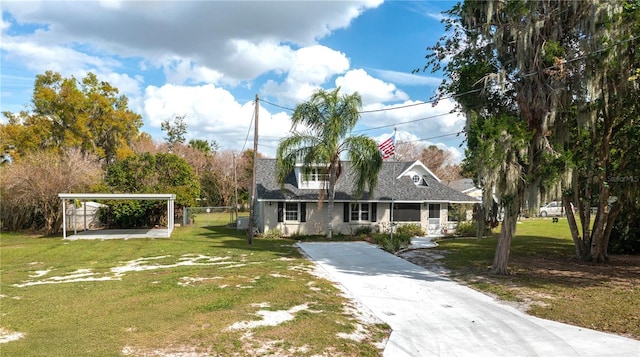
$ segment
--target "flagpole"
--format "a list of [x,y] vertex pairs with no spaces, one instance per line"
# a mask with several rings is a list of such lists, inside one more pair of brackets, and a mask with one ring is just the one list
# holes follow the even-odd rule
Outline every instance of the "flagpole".
[[395,148],[396,150],[396,145],[395,141],[397,140],[396,132],[397,134],[397,130],[394,126],[393,142],[394,140],[393,146],[394,144],[393,159],[392,163],[393,167],[392,186],[391,198],[391,202],[390,225],[390,241],[393,242],[394,228],[394,203],[395,185],[396,179],[395,175],[396,159]]

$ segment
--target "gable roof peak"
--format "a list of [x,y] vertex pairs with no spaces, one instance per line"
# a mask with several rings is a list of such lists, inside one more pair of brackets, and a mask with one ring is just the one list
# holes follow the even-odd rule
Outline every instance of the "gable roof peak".
[[441,181],[430,169],[419,160],[416,160],[416,161],[409,165],[408,166],[397,178],[399,178],[408,174],[408,172],[412,171],[416,171],[416,167],[417,168],[424,171],[434,178],[436,181],[440,183]]

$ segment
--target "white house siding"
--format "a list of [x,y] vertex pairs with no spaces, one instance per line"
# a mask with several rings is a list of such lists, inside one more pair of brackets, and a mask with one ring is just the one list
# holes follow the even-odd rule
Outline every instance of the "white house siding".
[[[278,222],[278,215],[277,202],[272,202],[270,206],[267,202],[261,202],[259,209],[261,213],[260,231],[266,233],[274,229],[280,230],[284,236],[290,236],[298,234],[307,235],[321,235],[325,234],[328,203],[324,202],[319,210],[316,202],[306,202],[306,222],[294,221],[288,221]],[[351,235],[357,228],[365,226],[369,226],[375,231],[379,231],[382,229],[388,229],[390,220],[390,208],[391,204],[386,202],[378,202],[376,218],[375,222],[368,221],[354,222],[343,222],[344,202],[336,202],[334,205],[334,212],[332,221],[333,225],[333,233],[338,234]],[[429,216],[429,203],[421,203],[420,222],[406,222],[396,221],[395,224],[420,224],[427,234],[436,235],[441,234],[442,228],[447,226],[448,216],[448,203],[433,203],[440,204],[440,217],[437,225],[430,227]]]

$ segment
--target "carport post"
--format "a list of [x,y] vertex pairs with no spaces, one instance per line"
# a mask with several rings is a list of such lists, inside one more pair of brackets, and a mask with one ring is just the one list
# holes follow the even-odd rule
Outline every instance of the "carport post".
[[64,199],[62,199],[62,205],[63,223],[63,239],[66,239],[66,200]]

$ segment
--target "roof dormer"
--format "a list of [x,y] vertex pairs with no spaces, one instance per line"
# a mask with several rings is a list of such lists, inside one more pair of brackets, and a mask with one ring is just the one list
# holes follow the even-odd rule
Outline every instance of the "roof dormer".
[[429,179],[431,178],[440,183],[440,179],[423,164],[418,160],[413,163],[414,164],[409,165],[407,169],[400,174],[397,178],[400,178],[406,176],[410,177],[416,186],[428,186]]
[[328,187],[329,180],[329,176],[324,167],[318,167],[308,168],[305,173],[303,166],[299,166],[295,168],[295,173],[298,186],[301,189],[322,189]]

